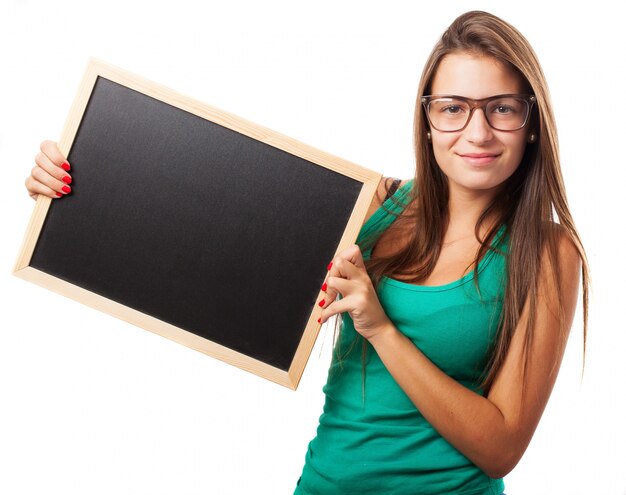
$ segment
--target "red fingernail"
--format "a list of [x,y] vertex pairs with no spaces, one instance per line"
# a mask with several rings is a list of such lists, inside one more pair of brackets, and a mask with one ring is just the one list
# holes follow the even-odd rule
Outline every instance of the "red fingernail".
[[62,193],[58,192],[56,193],[57,197],[61,197],[64,195]]
[[325,303],[325,300],[323,299],[319,302],[319,306],[322,307],[324,307]]
[[71,184],[72,180],[72,178],[68,175],[64,176],[61,180],[67,184]]
[[317,322],[320,323],[321,323],[321,318],[318,318]]
[[69,171],[70,170],[70,166],[68,162],[66,161],[64,161],[61,165],[61,166],[65,171]]
[[63,186],[62,189],[65,193],[67,193],[71,192],[71,188],[68,186]]
[[327,290],[327,284],[326,282],[322,285],[321,290],[324,292],[328,291]]
[[329,265],[328,264],[327,270],[330,270],[332,267],[333,263],[331,261]]

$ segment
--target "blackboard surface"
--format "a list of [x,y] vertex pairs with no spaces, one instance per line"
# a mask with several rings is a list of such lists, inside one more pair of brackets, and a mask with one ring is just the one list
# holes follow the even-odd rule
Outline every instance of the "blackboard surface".
[[99,75],[93,81],[67,157],[72,166],[73,193],[49,204],[27,267],[168,324],[282,371],[289,371],[306,327],[310,326],[328,264],[338,249],[365,182],[328,168],[115,81]]

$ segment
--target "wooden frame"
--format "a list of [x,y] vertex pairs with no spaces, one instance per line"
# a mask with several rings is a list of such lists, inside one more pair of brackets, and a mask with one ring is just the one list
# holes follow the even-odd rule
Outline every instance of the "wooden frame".
[[[355,241],[370,204],[376,192],[381,175],[313,148],[288,137],[197,101],[101,61],[91,60],[76,96],[58,145],[65,156],[69,156],[98,78],[109,80],[228,129],[363,183],[336,251],[343,249]],[[312,308],[289,370],[281,369],[144,313],[136,309],[31,266],[31,260],[51,205],[52,199],[40,196],[36,203],[14,271],[14,275],[44,287],[206,354],[295,390],[297,386],[321,326],[317,322],[321,309],[316,305]]]

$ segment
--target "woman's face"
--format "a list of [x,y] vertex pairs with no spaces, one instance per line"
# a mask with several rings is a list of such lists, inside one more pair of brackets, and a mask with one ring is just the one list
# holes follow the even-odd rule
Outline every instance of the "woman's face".
[[[505,182],[519,166],[527,144],[528,126],[515,131],[499,131],[489,126],[482,109],[475,109],[469,122],[463,130],[452,132],[441,132],[431,127],[432,143],[435,159],[442,171],[448,177],[451,194],[461,191],[476,193],[496,193],[499,186]],[[525,92],[522,82],[517,74],[492,57],[463,53],[453,53],[444,57],[440,63],[432,83],[432,95],[454,95],[477,99],[504,94],[517,94]]]

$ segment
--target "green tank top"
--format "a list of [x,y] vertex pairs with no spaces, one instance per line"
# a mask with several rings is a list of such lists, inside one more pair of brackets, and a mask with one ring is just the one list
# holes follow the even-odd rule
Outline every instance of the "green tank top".
[[[504,487],[503,481],[491,479],[442,437],[426,420],[391,376],[371,345],[356,332],[350,317],[344,313],[342,330],[335,347],[327,382],[324,387],[325,403],[315,438],[309,443],[302,475],[293,495],[340,495],[363,494],[390,495],[473,495],[502,494]],[[478,264],[479,292],[473,280],[473,272],[456,281],[440,286],[419,286],[384,277],[378,288],[379,299],[389,318],[434,364],[466,387],[481,394],[478,384],[497,330],[504,292],[505,272],[505,256],[491,249]],[[362,227],[357,243],[361,246],[364,239],[380,235],[397,217],[386,210],[398,213],[407,205],[412,180],[385,202]],[[362,248],[365,259],[371,254],[371,249]],[[492,246],[502,238],[502,228]],[[363,341],[367,351],[363,360]]]

